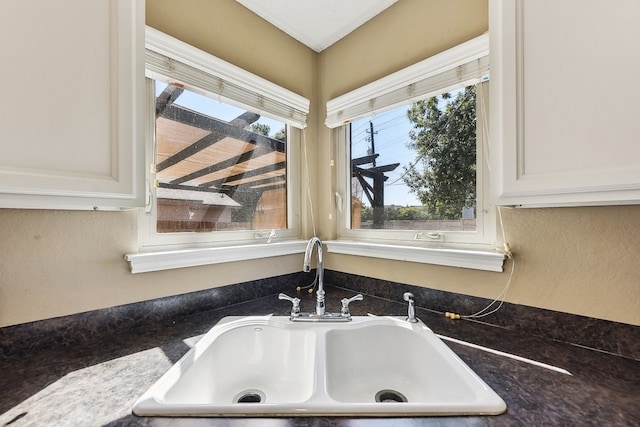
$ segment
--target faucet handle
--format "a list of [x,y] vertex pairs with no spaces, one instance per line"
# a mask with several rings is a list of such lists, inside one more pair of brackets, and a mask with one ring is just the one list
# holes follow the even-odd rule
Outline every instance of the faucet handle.
[[292,304],[291,315],[290,313],[291,318],[298,317],[300,316],[300,299],[296,297],[293,298],[283,293],[280,293],[278,297],[281,300],[287,300],[291,302]]
[[349,310],[349,304],[354,301],[359,301],[363,300],[363,298],[362,294],[358,294],[351,298],[343,298],[341,301],[342,305],[341,312],[341,316],[349,318],[351,317]]

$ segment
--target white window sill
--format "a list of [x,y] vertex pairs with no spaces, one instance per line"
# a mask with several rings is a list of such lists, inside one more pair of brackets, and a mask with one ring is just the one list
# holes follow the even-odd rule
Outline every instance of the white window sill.
[[439,265],[467,268],[487,271],[502,272],[505,255],[497,251],[483,250],[436,248],[410,246],[339,240],[341,241],[325,241],[329,253],[361,256]]
[[139,273],[181,268],[255,259],[294,254],[304,253],[308,241],[297,240],[265,244],[257,244],[219,247],[172,250],[127,254],[123,256],[130,266],[131,273]]

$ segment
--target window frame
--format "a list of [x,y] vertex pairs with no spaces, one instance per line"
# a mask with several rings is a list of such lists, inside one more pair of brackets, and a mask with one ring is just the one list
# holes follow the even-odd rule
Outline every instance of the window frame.
[[[146,172],[146,207],[138,211],[138,225],[139,253],[124,256],[130,262],[131,272],[141,272],[283,255],[304,252],[304,242],[300,242],[301,177],[300,154],[309,101],[304,98],[248,72],[238,68],[154,29],[147,26],[147,45],[178,61],[182,60],[190,66],[198,64],[198,72],[207,71],[208,66],[216,76],[225,75],[235,82],[240,82],[258,95],[258,102],[262,102],[260,88],[264,87],[264,97],[267,103],[273,101],[278,108],[288,108],[292,111],[289,119],[271,111],[263,111],[240,101],[234,101],[224,94],[216,93],[177,78],[159,73],[147,63],[145,103],[147,107],[146,118],[145,158]],[[180,83],[187,89],[268,117],[284,122],[287,130],[286,156],[287,168],[287,228],[276,230],[246,230],[199,232],[158,233],[156,229],[157,211],[155,192],[155,85],[155,79]],[[290,101],[291,107],[286,107]]]
[[340,194],[344,194],[339,216],[338,239],[391,242],[410,242],[417,245],[423,244],[430,245],[454,244],[471,247],[486,248],[495,246],[495,210],[491,208],[487,158],[488,146],[488,80],[477,83],[476,113],[476,231],[415,230],[371,229],[351,229],[351,206],[350,199],[351,187],[349,129],[350,124],[343,125],[335,130],[333,136],[338,163],[337,178]]
[[[489,181],[489,73],[463,78],[457,82],[453,81],[454,75],[463,75],[467,67],[479,66],[480,62],[488,59],[488,34],[470,41],[327,102],[327,126],[333,128],[331,138],[335,155],[336,175],[337,240],[327,242],[328,252],[469,268],[491,271],[503,271],[504,253],[496,248],[496,209],[491,203]],[[477,188],[476,231],[380,230],[351,229],[351,180],[349,132],[348,125],[352,121],[433,96],[475,83],[479,92],[476,98],[476,184]],[[422,93],[415,94],[415,87],[423,88]]]
[[[238,230],[226,231],[157,233],[157,200],[155,192],[155,175],[154,171],[155,159],[155,113],[155,97],[154,80],[147,78],[147,100],[148,104],[147,129],[146,153],[147,177],[147,204],[144,215],[139,223],[141,248],[187,248],[221,246],[288,240],[299,238],[300,230],[299,216],[300,202],[299,192],[300,172],[299,162],[293,161],[299,157],[299,147],[302,137],[302,130],[287,125],[286,173],[287,189],[287,228],[274,230],[276,234],[275,238],[271,237],[271,229]],[[186,84],[185,89],[191,89]]]

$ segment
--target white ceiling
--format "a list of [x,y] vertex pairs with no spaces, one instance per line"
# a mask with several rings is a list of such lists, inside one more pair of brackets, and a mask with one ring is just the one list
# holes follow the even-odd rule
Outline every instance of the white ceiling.
[[319,52],[333,44],[396,2],[398,0],[235,0],[239,3],[291,36],[314,50]]

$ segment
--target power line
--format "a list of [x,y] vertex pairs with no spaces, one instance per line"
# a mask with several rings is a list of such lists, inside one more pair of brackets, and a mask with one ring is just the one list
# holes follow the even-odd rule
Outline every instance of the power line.
[[[466,99],[470,96],[470,92],[466,92],[462,100],[453,111],[452,111],[444,125],[433,138],[434,140],[437,139],[444,130],[447,129],[452,119],[454,114],[459,110]],[[405,177],[409,170],[413,169],[424,157],[427,153],[425,151],[418,156],[414,162],[409,164],[409,167],[402,167],[405,171],[402,175],[395,180],[385,185],[393,185]]]
[[[375,154],[375,142],[374,135],[378,133],[377,131],[374,131],[373,122],[369,120],[369,129],[367,133],[370,135],[368,138],[371,148],[370,147],[370,152],[367,153],[370,155]],[[374,167],[376,166],[376,162],[375,157],[372,162],[372,163]]]

